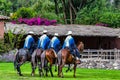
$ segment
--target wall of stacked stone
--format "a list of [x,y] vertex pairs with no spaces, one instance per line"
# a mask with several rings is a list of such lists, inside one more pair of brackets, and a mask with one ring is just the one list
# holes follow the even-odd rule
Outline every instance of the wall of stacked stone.
[[91,69],[89,68],[100,69],[115,69],[120,70],[120,60],[116,60],[112,61],[108,60],[89,60],[91,59],[88,60],[82,59],[81,62],[82,60],[81,64],[80,64],[76,67],[83,68],[87,68]]
[[[112,61],[113,60],[109,61],[111,60],[107,60],[93,59],[81,59],[81,64],[77,65],[77,67],[81,68],[85,68],[92,69],[90,68],[99,69],[115,69],[120,70],[120,60],[116,60]],[[16,49],[14,50],[13,50],[7,53],[5,53],[1,55],[0,56],[0,61],[5,62],[13,62],[15,53],[16,53]]]
[[11,51],[10,51],[7,53],[0,53],[0,62],[13,62],[15,53],[16,53],[16,49]]

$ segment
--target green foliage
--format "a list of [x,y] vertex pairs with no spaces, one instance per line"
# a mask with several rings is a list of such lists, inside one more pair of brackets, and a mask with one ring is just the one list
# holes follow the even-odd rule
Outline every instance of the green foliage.
[[24,31],[22,29],[19,33],[21,34],[17,35],[13,34],[13,31],[14,33],[16,29],[12,30],[14,31],[9,30],[7,34],[5,34],[4,40],[0,40],[0,53],[3,52],[1,53],[6,52],[7,52],[15,48],[16,48],[20,47],[18,46],[23,37],[24,33]]
[[107,24],[111,27],[116,27],[114,28],[119,27],[120,27],[120,13],[117,13],[107,12],[103,14],[102,14],[100,18],[100,22],[103,23]]
[[98,8],[97,7],[93,8],[90,12],[87,8],[86,6],[85,8],[84,8],[79,12],[78,12],[76,20],[77,25],[78,24],[94,24],[98,22],[101,15],[100,16],[100,12]]
[[42,5],[41,11],[44,12],[54,12],[55,9],[54,4],[54,3],[49,0],[44,0],[43,4]]
[[54,13],[49,13],[45,12],[41,14],[41,17],[44,18],[51,20],[57,20],[58,23],[64,23],[64,22],[61,16],[64,16],[62,14],[60,15],[61,14],[57,15]]
[[37,13],[30,8],[27,8],[23,7],[19,9],[18,8],[17,12],[16,12],[10,17],[14,20],[15,20],[21,17],[24,18],[31,18],[35,16],[36,14]]
[[6,42],[5,44],[3,39],[0,39],[0,54],[5,52],[9,52],[7,51],[11,50],[11,46],[7,43]]
[[11,12],[10,8],[12,5],[13,4],[9,1],[8,3],[7,0],[0,0],[0,10],[1,14],[5,15],[9,15],[10,11]]
[[[109,25],[107,26],[114,27],[120,27],[120,11],[119,10],[115,10],[112,6],[110,7],[110,5],[104,0],[100,0],[102,1],[94,1],[93,3],[86,5],[87,6],[80,10],[79,11],[76,18],[75,22],[78,24],[89,24],[87,25],[91,24],[94,25],[92,24],[100,23],[104,23]],[[109,7],[107,6],[108,4],[109,6]]]
[[[54,4],[52,1],[48,0],[39,0],[32,6],[33,10],[35,10],[37,12],[37,16],[44,17],[45,18],[52,19],[56,19],[56,16],[54,9],[55,9]],[[55,15],[51,15],[54,14],[55,14]],[[52,17],[47,17],[50,16]],[[54,18],[54,17],[55,17],[55,18]]]

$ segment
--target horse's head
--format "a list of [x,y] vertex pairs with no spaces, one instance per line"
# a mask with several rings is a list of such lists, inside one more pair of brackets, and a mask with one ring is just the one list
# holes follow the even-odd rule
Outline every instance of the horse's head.
[[82,53],[84,49],[84,43],[81,41],[79,41],[77,45],[78,50]]

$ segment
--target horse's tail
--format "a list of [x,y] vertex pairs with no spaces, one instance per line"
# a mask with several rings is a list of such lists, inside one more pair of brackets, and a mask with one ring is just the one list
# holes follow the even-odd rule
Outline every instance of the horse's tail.
[[41,67],[43,68],[45,65],[45,51],[43,51],[43,53],[41,55],[41,63],[42,63]]
[[17,69],[18,59],[18,55],[19,57],[18,53],[19,55],[18,49],[17,51],[14,58],[14,69]]
[[60,56],[62,56],[61,51],[62,50],[60,50],[57,55],[58,59],[58,65],[60,65],[62,61],[62,57]]

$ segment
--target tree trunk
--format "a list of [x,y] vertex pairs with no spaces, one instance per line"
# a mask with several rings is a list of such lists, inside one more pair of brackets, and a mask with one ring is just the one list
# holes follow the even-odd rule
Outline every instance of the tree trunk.
[[65,4],[65,0],[60,0],[62,1],[63,9],[64,16],[65,24],[67,24],[66,15],[66,9]]
[[55,4],[55,12],[58,16],[59,11],[58,7],[58,3],[57,0],[54,0]]
[[71,1],[71,0],[69,0],[69,5],[70,17],[70,24],[73,24],[73,19],[72,12]]

